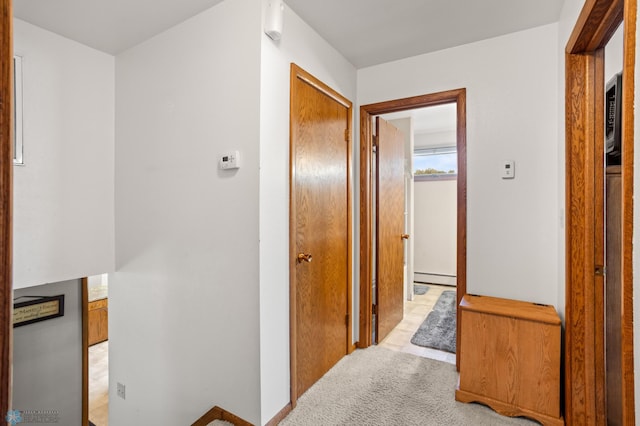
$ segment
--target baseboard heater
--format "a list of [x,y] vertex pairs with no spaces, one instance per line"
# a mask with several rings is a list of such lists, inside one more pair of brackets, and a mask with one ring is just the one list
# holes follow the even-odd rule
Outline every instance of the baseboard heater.
[[431,273],[419,272],[414,272],[414,282],[421,283],[427,283],[443,285],[453,286],[455,287],[457,282],[455,275],[451,275]]

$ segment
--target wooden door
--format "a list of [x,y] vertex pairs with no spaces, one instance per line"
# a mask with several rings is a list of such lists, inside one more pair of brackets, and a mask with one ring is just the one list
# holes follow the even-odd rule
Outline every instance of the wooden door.
[[351,104],[299,68],[292,66],[291,101],[291,248],[292,319],[292,403],[347,353],[350,336],[350,259],[349,128],[351,113]]
[[376,244],[377,250],[376,269],[376,299],[377,303],[376,342],[382,341],[387,335],[403,318],[404,299],[403,294],[403,270],[404,266],[403,251],[404,209],[404,137],[401,131],[381,118],[376,116],[376,159],[377,163],[376,168]]

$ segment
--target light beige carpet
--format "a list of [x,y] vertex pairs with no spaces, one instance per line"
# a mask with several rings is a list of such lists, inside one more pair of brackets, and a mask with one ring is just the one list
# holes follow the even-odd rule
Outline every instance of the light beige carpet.
[[303,395],[298,400],[297,407],[279,424],[284,426],[329,425],[370,425],[427,426],[460,425],[489,426],[512,425],[534,425],[538,423],[526,419],[505,417],[480,404],[465,404],[457,402],[454,395],[458,380],[458,376],[454,365],[373,346],[365,350],[359,350],[343,359]]

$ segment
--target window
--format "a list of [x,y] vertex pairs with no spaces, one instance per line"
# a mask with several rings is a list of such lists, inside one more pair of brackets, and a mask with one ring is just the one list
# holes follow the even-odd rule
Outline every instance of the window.
[[19,56],[14,56],[13,64],[14,66],[14,130],[13,161],[14,165],[24,165],[23,152],[23,145],[22,100],[22,58]]
[[453,179],[457,178],[457,151],[455,146],[451,147],[427,148],[416,149],[414,152],[414,178],[417,180],[424,180]]

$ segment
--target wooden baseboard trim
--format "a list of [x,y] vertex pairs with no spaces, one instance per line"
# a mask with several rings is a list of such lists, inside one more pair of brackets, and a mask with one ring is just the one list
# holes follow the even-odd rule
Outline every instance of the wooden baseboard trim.
[[265,426],[275,426],[279,424],[292,410],[292,405],[293,404],[289,403],[272,418]]
[[192,426],[206,426],[210,423],[215,420],[223,420],[231,423],[237,426],[254,426],[252,423],[248,422],[232,413],[229,412],[217,406],[215,406],[193,423]]

